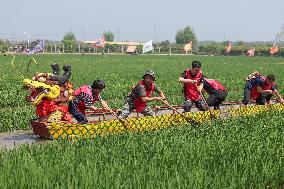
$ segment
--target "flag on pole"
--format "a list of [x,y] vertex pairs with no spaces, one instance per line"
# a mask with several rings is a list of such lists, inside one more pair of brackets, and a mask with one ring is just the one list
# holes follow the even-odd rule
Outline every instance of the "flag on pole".
[[145,53],[149,52],[149,51],[153,50],[152,39],[151,41],[144,43],[143,46],[142,52]]
[[249,49],[247,52],[247,55],[251,57],[254,56],[255,50],[255,48],[251,48],[253,49]]
[[93,44],[95,48],[104,48],[106,43],[105,40],[105,38],[103,37],[98,40]]
[[192,41],[190,41],[190,42],[186,44],[183,48],[185,51],[187,55],[188,50],[189,51],[192,52]]
[[279,50],[279,46],[277,45],[274,46],[269,49],[270,51],[271,56],[272,55],[276,54]]
[[230,53],[232,48],[232,43],[230,41],[228,45],[225,49],[225,52],[228,53]]
[[45,43],[44,39],[42,39],[40,40],[32,43],[30,50],[29,48],[28,50],[28,54],[30,55],[38,52],[42,52],[43,51],[45,47]]

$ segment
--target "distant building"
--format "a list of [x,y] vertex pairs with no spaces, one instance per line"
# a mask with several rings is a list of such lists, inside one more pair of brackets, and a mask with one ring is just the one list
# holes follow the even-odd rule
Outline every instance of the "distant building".
[[128,46],[128,47],[125,53],[130,54],[138,55],[136,54],[138,54],[137,47],[138,46]]
[[[118,45],[131,46],[135,46],[142,45],[145,43],[133,42],[110,42],[106,41],[106,44],[115,45],[115,44]],[[97,41],[82,41],[85,43],[90,45],[95,43]]]

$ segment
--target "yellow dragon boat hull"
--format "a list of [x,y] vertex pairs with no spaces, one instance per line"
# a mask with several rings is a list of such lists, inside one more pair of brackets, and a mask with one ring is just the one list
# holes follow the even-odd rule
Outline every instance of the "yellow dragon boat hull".
[[247,116],[252,116],[266,111],[273,110],[284,110],[284,105],[277,103],[279,104],[266,105],[258,106],[260,105],[251,106],[247,106],[236,108],[229,109],[221,111],[219,110],[211,110],[203,112],[193,112],[178,114],[169,114],[157,116],[153,116],[136,118],[129,118],[124,121],[120,120],[113,120],[103,121],[85,124],[72,123],[64,122],[39,122],[35,120],[32,123],[34,134],[38,135],[41,137],[53,139],[68,138],[68,139],[81,138],[93,138],[99,136],[105,136],[111,134],[116,134],[126,132],[148,131],[177,126],[186,125],[191,125],[196,126],[199,124],[210,121],[217,118],[224,118],[224,114],[226,118],[232,117]]

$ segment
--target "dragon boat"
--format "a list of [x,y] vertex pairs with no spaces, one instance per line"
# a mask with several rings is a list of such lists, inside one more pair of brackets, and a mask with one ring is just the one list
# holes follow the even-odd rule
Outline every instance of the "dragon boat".
[[52,67],[53,73],[37,73],[32,79],[23,79],[23,86],[30,91],[30,95],[25,99],[29,102],[35,105],[37,118],[31,121],[31,123],[34,134],[44,138],[52,139],[69,138],[67,139],[82,138],[93,138],[99,136],[105,136],[111,134],[116,134],[124,132],[132,132],[152,130],[183,125],[197,126],[205,122],[212,121],[212,119],[222,119],[231,117],[246,116],[254,115],[265,111],[274,110],[283,110],[284,108],[282,104],[275,101],[272,104],[259,106],[252,103],[246,106],[242,106],[240,101],[229,101],[225,102],[220,106],[220,110],[195,111],[187,113],[182,113],[182,106],[172,106],[168,105],[154,108],[156,112],[156,116],[152,116],[144,117],[138,113],[134,112],[126,119],[119,119],[115,114],[120,110],[114,110],[114,112],[109,112],[103,109],[98,109],[95,111],[86,113],[89,123],[85,124],[78,124],[68,111],[68,102],[72,100],[74,96],[74,84],[69,81],[71,74],[71,68],[68,64],[63,66],[64,73],[61,77],[59,74],[60,70],[59,65],[53,63]]

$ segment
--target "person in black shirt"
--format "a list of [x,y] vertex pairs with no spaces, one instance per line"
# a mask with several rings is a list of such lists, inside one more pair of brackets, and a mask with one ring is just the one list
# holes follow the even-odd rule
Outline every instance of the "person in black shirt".
[[204,91],[206,91],[209,95],[209,96],[206,100],[208,106],[214,106],[215,111],[216,110],[219,109],[219,105],[224,101],[227,95],[227,93],[225,89],[218,81],[213,79],[209,79],[204,77],[203,83],[203,87]]

